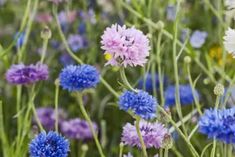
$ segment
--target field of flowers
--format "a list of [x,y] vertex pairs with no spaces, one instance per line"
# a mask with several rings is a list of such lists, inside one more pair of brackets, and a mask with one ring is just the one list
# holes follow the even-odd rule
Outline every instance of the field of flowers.
[[0,157],[149,157],[235,157],[234,145],[235,141],[235,59],[235,0],[0,0],[0,72],[1,76],[0,85]]

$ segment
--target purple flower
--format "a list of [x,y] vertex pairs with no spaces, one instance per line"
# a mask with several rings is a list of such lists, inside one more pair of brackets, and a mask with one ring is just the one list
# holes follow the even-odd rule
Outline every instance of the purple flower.
[[[146,148],[152,148],[152,147],[156,148],[160,148],[163,146],[164,136],[168,134],[168,130],[161,124],[157,122],[152,123],[145,121],[140,121],[140,129],[143,140],[146,146]],[[136,128],[135,126],[129,123],[127,123],[123,128],[122,137],[121,141],[125,144],[127,145],[134,146],[141,148],[141,144],[137,133]]]
[[[56,115],[56,113],[54,109],[49,107],[41,107],[43,108],[38,108],[36,109],[37,115],[43,127],[47,130],[53,130],[55,125]],[[59,109],[58,112],[58,121],[60,125],[64,119],[65,120],[67,116],[67,114],[61,109]],[[35,119],[34,120],[35,122]]]
[[196,30],[196,32],[195,30],[190,38],[190,43],[193,48],[201,48],[202,46],[205,42],[208,35],[208,33],[203,31]]
[[14,65],[11,66],[6,73],[6,78],[9,83],[14,84],[19,84],[23,85],[30,84],[38,82],[36,81],[47,80],[48,78],[48,66],[44,64],[38,63],[34,65],[33,64],[29,65],[20,64]]
[[[93,136],[88,124],[86,121],[78,118],[77,118],[62,122],[61,126],[61,130],[64,135],[72,139],[84,140],[93,138]],[[96,124],[94,123],[93,122],[93,127],[96,132],[98,132],[98,128]]]
[[68,43],[71,48],[74,52],[78,52],[77,51],[86,47],[87,47],[87,42],[86,38],[78,34],[74,34],[76,35],[70,35],[68,39]]
[[71,65],[75,63],[75,62],[72,57],[68,54],[67,53],[63,53],[60,57],[60,63],[64,65],[65,66]]
[[174,21],[176,18],[176,6],[172,5],[168,5],[166,9],[166,16],[167,20],[172,21]]
[[105,54],[111,54],[111,59],[105,64],[107,65],[122,66],[126,67],[127,65],[132,66],[138,66],[136,65],[145,66],[143,65],[147,62],[147,58],[149,55],[149,49],[150,51],[149,41],[146,35],[144,35],[141,31],[134,28],[134,27],[130,28],[126,28],[126,26],[121,26],[117,24],[115,24],[110,27],[106,28],[101,38],[102,38],[101,45],[102,43],[102,49],[105,50]]

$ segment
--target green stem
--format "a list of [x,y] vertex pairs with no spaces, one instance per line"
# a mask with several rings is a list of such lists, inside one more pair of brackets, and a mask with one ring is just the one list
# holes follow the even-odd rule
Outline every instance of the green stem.
[[42,55],[41,58],[40,63],[43,63],[44,60],[46,55],[46,52],[48,44],[48,39],[44,39],[43,42],[42,54],[40,55]]
[[148,157],[147,150],[146,152],[146,147],[142,136],[141,133],[139,123],[140,125],[140,117],[136,117],[136,123],[135,124],[137,132],[141,145],[144,156],[144,157]]
[[107,81],[103,79],[105,78],[100,77],[100,80],[103,85],[117,98],[119,97],[119,94],[106,82]]
[[164,152],[164,157],[168,157],[168,149],[166,148]]
[[123,157],[123,152],[124,144],[122,143],[120,143],[120,144],[119,148],[120,146],[119,151],[119,157]]
[[228,146],[228,157],[233,157],[232,153],[233,151],[233,146],[234,145],[230,144]]
[[134,89],[130,84],[125,74],[125,70],[124,67],[121,67],[120,72],[121,78],[125,86],[127,86],[128,89],[136,92],[137,90]]
[[3,116],[3,105],[1,100],[0,102],[0,137],[2,146],[4,146],[4,149],[2,149],[3,153],[3,154],[5,157],[10,156],[9,151],[8,153],[9,149],[9,145],[7,137],[5,133],[4,121]]
[[84,117],[88,123],[94,139],[100,155],[101,157],[105,157],[104,153],[103,153],[101,145],[100,145],[96,131],[94,129],[93,124],[84,107],[82,98],[82,94],[79,93],[77,94],[78,98],[79,106],[82,113]]
[[215,157],[216,149],[216,139],[214,137],[213,141],[213,145],[210,157]]
[[184,140],[190,149],[194,157],[199,157],[199,155],[193,146],[184,134],[179,128],[176,123],[172,120],[171,116],[169,116],[167,112],[162,107],[158,105],[158,109],[164,114],[169,121],[175,128],[176,130],[179,134]]
[[59,82],[58,84],[56,80],[55,85],[55,129],[57,133],[58,131],[58,118],[59,120],[58,113],[58,107],[59,93]]

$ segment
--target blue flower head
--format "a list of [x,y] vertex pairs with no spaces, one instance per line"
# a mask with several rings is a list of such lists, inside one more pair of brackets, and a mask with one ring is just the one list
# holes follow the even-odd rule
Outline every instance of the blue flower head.
[[80,91],[86,89],[95,87],[100,80],[100,78],[99,80],[100,75],[97,69],[93,66],[84,64],[85,65],[70,65],[64,68],[60,74],[59,79],[60,77],[60,84],[64,90],[65,89],[71,91]]
[[[149,93],[153,93],[154,87],[152,76],[149,72],[145,77],[146,78],[141,79],[139,80],[138,85],[138,89],[144,89]],[[156,90],[158,90],[160,86],[160,82],[158,74],[155,74],[155,80]],[[167,79],[165,78],[163,78],[163,85],[166,85],[167,83]],[[144,80],[145,79],[145,82]]]
[[126,111],[131,110],[137,115],[143,118],[144,119],[152,119],[157,116],[156,115],[157,100],[146,92],[141,90],[137,91],[139,92],[125,91],[119,98],[119,108]]
[[207,135],[209,139],[210,138],[215,138],[225,143],[235,143],[235,106],[234,108],[226,109],[209,109],[205,111],[204,115],[200,118],[199,123],[199,132],[200,132]]
[[16,41],[16,46],[17,48],[21,47],[24,43],[25,37],[25,32],[20,32],[22,33],[19,32],[18,31],[14,37]]
[[45,132],[43,132],[36,136],[31,142],[29,146],[29,149],[30,157],[66,157],[68,156],[69,148],[69,142],[63,137],[54,132],[51,131],[47,133]]
[[176,18],[176,6],[174,5],[168,5],[166,9],[166,16],[167,20],[172,21],[174,21]]
[[[181,105],[189,105],[193,103],[194,102],[193,91],[193,90],[190,85],[180,85],[179,87],[179,91],[180,101]],[[165,106],[171,106],[175,105],[175,88],[177,87],[173,86],[169,86],[166,90],[164,94],[165,96]],[[195,89],[195,95],[199,100],[199,95],[197,91]]]
[[208,35],[208,33],[203,31],[196,30],[196,32],[195,30],[190,38],[190,43],[193,48],[201,48],[205,42]]

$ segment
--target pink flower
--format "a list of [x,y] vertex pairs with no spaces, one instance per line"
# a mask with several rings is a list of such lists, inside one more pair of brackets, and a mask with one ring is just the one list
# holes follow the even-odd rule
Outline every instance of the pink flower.
[[101,48],[106,51],[105,52],[104,54],[111,54],[111,59],[105,64],[107,65],[122,66],[126,67],[127,65],[132,66],[138,66],[136,65],[145,66],[143,65],[147,62],[147,58],[149,55],[149,49],[150,51],[149,41],[146,35],[144,35],[141,31],[134,28],[135,27],[128,28],[124,25],[125,26],[121,26],[117,24],[115,24],[110,27],[106,28],[103,35],[101,36],[102,40],[101,42],[102,46]]
[[35,19],[35,21],[39,22],[40,23],[50,23],[52,20],[52,15],[51,17],[50,13],[44,12],[40,13],[38,13]]

